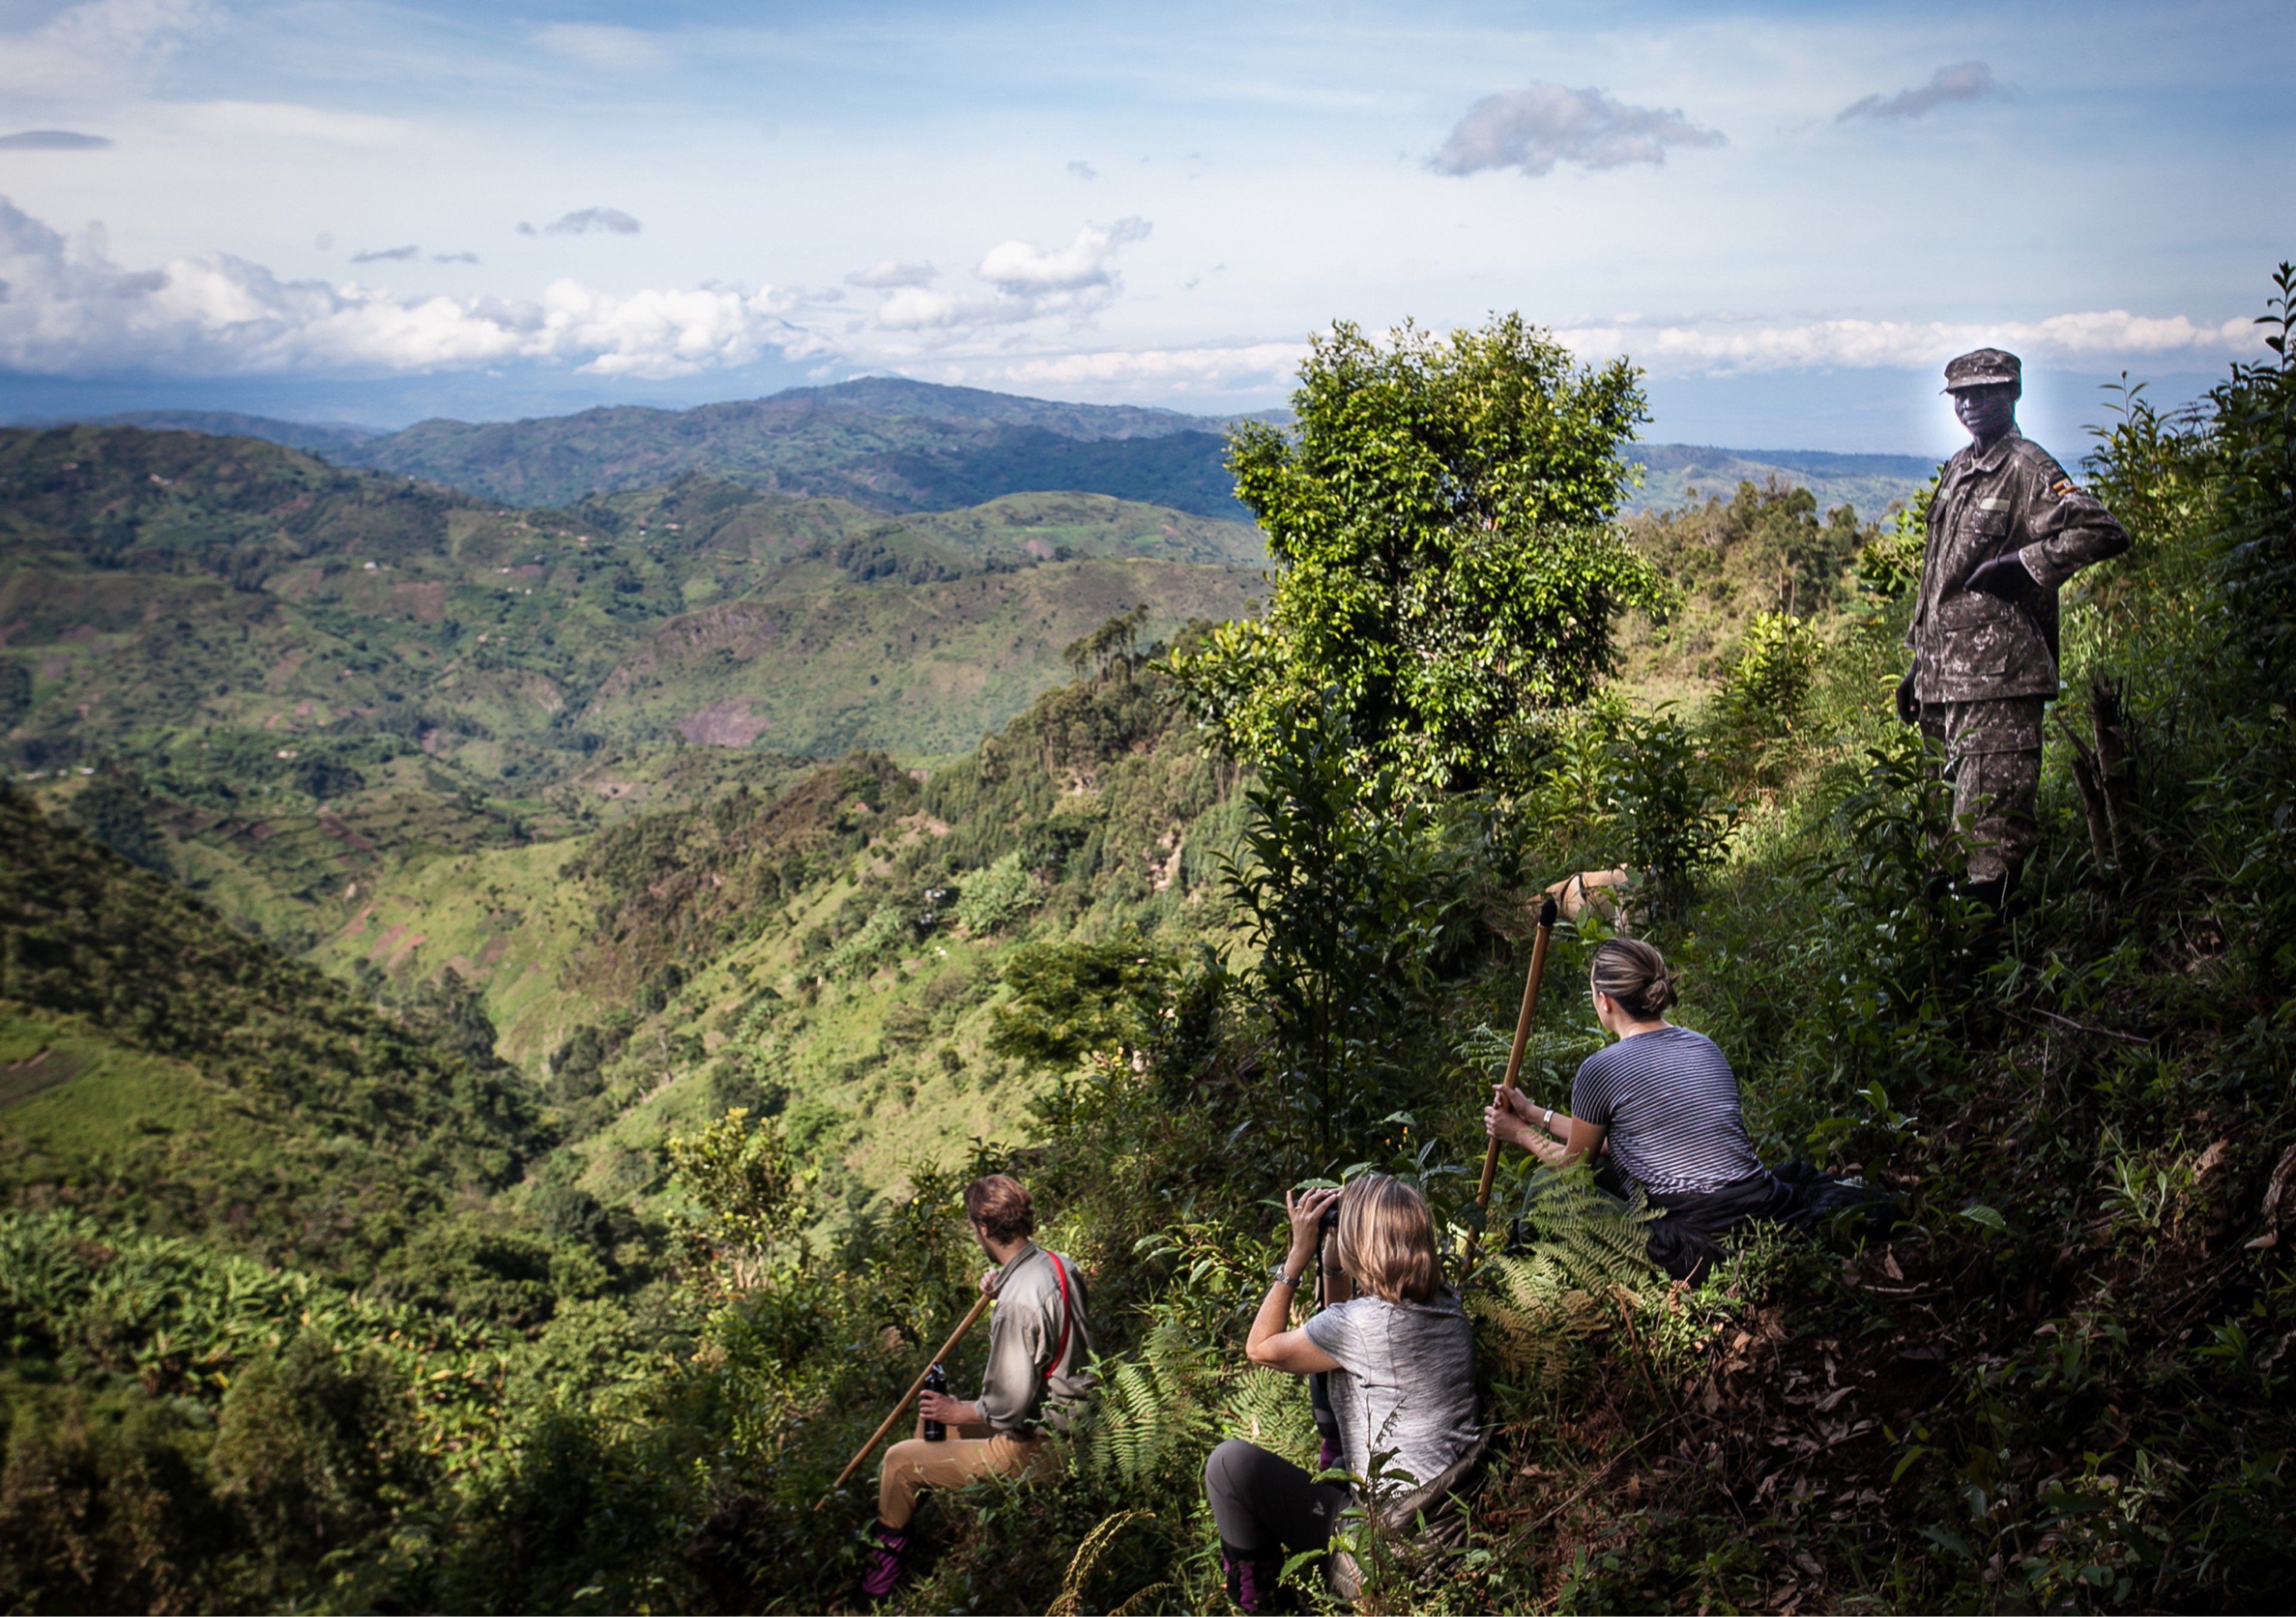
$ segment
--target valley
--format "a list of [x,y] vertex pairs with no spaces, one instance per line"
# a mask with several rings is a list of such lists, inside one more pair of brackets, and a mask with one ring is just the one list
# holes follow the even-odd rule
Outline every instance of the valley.
[[[660,1195],[664,1135],[737,1099],[791,1116],[856,1213],[900,1180],[907,1161],[1011,1124],[1036,1080],[984,1047],[1001,958],[1037,925],[1194,934],[1215,845],[1185,846],[1192,826],[1234,791],[1152,693],[1146,655],[1190,624],[1244,615],[1264,587],[1265,547],[1249,523],[1094,493],[1026,492],[907,514],[696,473],[554,507],[510,506],[406,476],[346,468],[268,439],[128,426],[0,432],[0,690],[17,785],[63,825],[81,825],[241,928],[324,967],[357,999],[420,1028],[450,1027],[472,1058],[511,1063],[546,1102],[561,1145],[528,1172],[640,1207]],[[107,1081],[86,1076],[46,1090],[51,1111]],[[656,915],[666,883],[710,922]],[[735,916],[706,897],[728,884],[758,899]],[[1168,427],[1156,412],[1113,412],[1126,427]],[[726,831],[764,811],[765,841]]]
[[[2234,1595],[2284,1584],[2285,1496],[2269,1485],[2290,1290],[2266,1256],[2290,1235],[2284,969],[2286,729],[2218,665],[2229,635],[2181,478],[2235,502],[2203,439],[2123,428],[2096,474],[2139,542],[2064,592],[2072,724],[2126,679],[2143,744],[2116,832],[2085,808],[2079,756],[2052,745],[2029,907],[1997,923],[1939,874],[1957,846],[1919,740],[1889,713],[1923,537],[1917,465],[1827,456],[1807,473],[1705,448],[1649,454],[1637,509],[1623,441],[1590,439],[1545,469],[1617,522],[1574,536],[1436,525],[1407,588],[1369,552],[1307,579],[1218,508],[1009,483],[1014,440],[1070,408],[891,391],[906,421],[947,404],[964,431],[888,481],[885,424],[802,476],[801,431],[680,458],[651,413],[429,441],[439,458],[529,452],[548,475],[479,493],[250,436],[92,424],[0,433],[0,1585],[32,1609],[850,1609],[869,1491],[834,1474],[974,1293],[958,1192],[979,1171],[1022,1174],[1090,1288],[1103,1375],[1062,1488],[938,1495],[914,1605],[929,1610],[1213,1609],[1202,1457],[1225,1436],[1313,1458],[1305,1403],[1234,1351],[1266,1284],[1272,1188],[1376,1166],[1422,1186],[1444,1244],[1493,1228],[1465,1300],[1496,1434],[1465,1562],[1406,1548],[1377,1573],[1396,1609],[1685,1608],[1958,1609],[1998,1591],[1965,1518],[1984,1478],[2034,1606],[2121,1565]],[[1636,935],[1660,941],[1689,987],[1677,1018],[1728,1052],[1755,1149],[1886,1188],[1888,1231],[1757,1232],[1693,1285],[1670,1286],[1643,1256],[1646,1217],[1507,1154],[1488,1212],[1469,1195],[1541,889],[1617,866]],[[1274,662],[1456,626],[1555,556],[1606,580],[1506,653],[1570,651],[1588,685],[1454,738],[1488,780],[1411,786],[1356,727],[1428,726],[1456,693],[1297,680],[1251,755],[1213,742],[1242,685],[1294,677]],[[1525,1093],[1561,1102],[1599,1033],[1581,992],[1549,992],[1525,1049]],[[2112,1498],[2141,1430],[2176,1478],[2062,1548],[2070,1494]],[[1601,915],[1559,928],[1550,985],[1584,981]],[[1187,444],[1155,416],[1078,442]],[[1362,616],[1318,644],[1313,612]]]
[[[1078,491],[1013,491],[950,504],[1009,478],[1011,431],[1119,447],[1201,438],[1195,420],[882,381],[687,414],[619,410],[465,432],[438,423],[392,438],[304,437],[333,464],[249,418],[152,417],[152,424],[0,431],[0,685],[19,789],[395,1016],[461,1025],[473,1052],[510,1063],[546,1099],[560,1144],[532,1174],[637,1209],[660,1195],[665,1137],[736,1102],[785,1113],[839,1193],[831,1229],[898,1186],[907,1165],[1011,1128],[1040,1079],[989,1047],[1003,963],[1031,937],[1137,935],[1173,948],[1226,932],[1203,905],[1238,823],[1237,777],[1200,755],[1148,661],[1159,644],[1254,610],[1268,559],[1258,530],[1225,514]],[[1792,559],[1835,581],[1870,529],[1822,529],[1773,483],[1696,517],[1635,517],[1636,530],[1689,589],[1678,623],[1628,628],[1628,686],[1665,695],[1709,689],[1750,613],[1790,605],[1766,575]],[[891,452],[964,461],[964,475],[890,484],[869,469]],[[1754,464],[1652,451],[1655,476],[1682,479]]]

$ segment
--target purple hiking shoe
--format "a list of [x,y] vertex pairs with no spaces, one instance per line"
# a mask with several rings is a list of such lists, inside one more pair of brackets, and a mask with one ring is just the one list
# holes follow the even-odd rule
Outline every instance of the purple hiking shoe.
[[891,1593],[903,1576],[906,1554],[912,1544],[912,1535],[906,1531],[891,1528],[880,1522],[873,1525],[877,1545],[870,1553],[860,1587],[864,1597],[881,1601]]

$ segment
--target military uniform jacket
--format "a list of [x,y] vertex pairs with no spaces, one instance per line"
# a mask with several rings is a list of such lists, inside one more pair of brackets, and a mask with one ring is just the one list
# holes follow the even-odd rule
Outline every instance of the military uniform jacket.
[[[2058,587],[2081,569],[2128,549],[2128,534],[2095,497],[2075,485],[2049,454],[2013,430],[1981,451],[1973,443],[1949,460],[1931,505],[1919,595],[1906,641],[1920,660],[1915,694],[1926,704],[2037,695],[2052,698],[2057,694]],[[2037,603],[2026,608],[1965,587],[1970,574],[1983,562],[2014,552],[2040,587]]]

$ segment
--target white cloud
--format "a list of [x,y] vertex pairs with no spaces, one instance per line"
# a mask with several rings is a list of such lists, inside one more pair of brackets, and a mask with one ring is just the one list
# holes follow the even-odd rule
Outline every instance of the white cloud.
[[1669,145],[1714,146],[1726,144],[1723,134],[1692,124],[1679,111],[1637,107],[1618,102],[1597,89],[1571,89],[1559,84],[1538,82],[1521,90],[1487,96],[1472,106],[1428,163],[1437,172],[1462,176],[1496,168],[1518,168],[1528,176],[1546,176],[1560,162],[1572,162],[1592,170],[1635,163],[1662,164]]
[[1129,217],[1108,226],[1086,225],[1068,247],[1049,252],[1024,241],[1009,241],[991,249],[976,269],[976,275],[1004,291],[1017,293],[1070,292],[1110,285],[1113,280],[1105,261],[1119,248],[1147,237],[1152,227],[1146,220]]
[[1747,330],[1685,325],[1586,325],[1556,332],[1558,338],[1582,355],[1628,353],[1637,363],[1660,369],[1736,373],[1820,368],[1926,368],[1979,346],[1999,346],[2017,352],[2027,363],[2170,357],[2211,359],[2253,356],[2262,345],[2253,321],[2242,317],[2214,324],[2181,316],[2140,316],[2125,310],[2068,313],[2030,322],[1964,323],[1838,319]]
[[191,104],[183,110],[186,121],[201,131],[294,142],[314,142],[346,147],[373,147],[399,144],[412,133],[412,126],[403,119],[291,103],[221,100]]
[[[583,234],[597,232],[622,234],[636,234],[643,229],[640,221],[627,213],[612,208],[592,207],[566,214],[542,230],[545,234]],[[534,234],[522,226],[522,234]]]
[[1152,227],[1146,219],[1128,218],[1107,226],[1086,224],[1068,246],[1050,250],[1019,239],[1000,243],[988,250],[973,273],[988,290],[971,292],[935,291],[916,283],[899,286],[879,304],[874,323],[882,330],[904,332],[951,332],[989,325],[1013,324],[1056,315],[1081,320],[1111,304],[1122,287],[1109,261],[1120,249],[1147,237]]
[[1087,183],[1096,180],[1098,173],[1089,163],[1080,160],[1071,160],[1066,166],[1067,171],[1071,176]]
[[857,287],[883,289],[922,287],[931,284],[938,276],[938,270],[931,263],[909,263],[885,259],[865,270],[849,273],[844,278],[847,283]]
[[649,290],[620,294],[594,291],[569,279],[549,284],[537,300],[400,298],[385,290],[310,281],[282,282],[262,267],[220,253],[179,258],[157,269],[127,272],[103,256],[101,229],[92,227],[72,251],[57,233],[0,199],[0,279],[8,290],[0,306],[0,368],[42,374],[97,374],[128,370],[183,374],[274,373],[291,370],[399,372],[467,368],[518,361],[570,365],[596,374],[659,378],[749,363],[770,348],[799,355],[818,351],[818,344],[781,318],[789,299],[776,289]]
[[146,82],[187,36],[206,27],[219,14],[209,0],[87,0],[58,12],[36,28],[0,34],[0,89],[41,98],[82,94],[114,94],[124,86]]
[[350,261],[355,264],[362,264],[382,261],[401,261],[411,260],[418,255],[419,247],[410,244],[390,249],[364,250],[353,255]]
[[1841,111],[1836,122],[1863,118],[1890,119],[1915,118],[1948,103],[1977,101],[2000,94],[1988,64],[1979,61],[1968,61],[1939,68],[1926,86],[1906,89],[1888,97],[1871,94]]
[[631,29],[594,24],[556,24],[537,29],[534,37],[537,44],[553,53],[592,68],[611,71],[652,71],[669,66],[673,59],[670,52],[657,37]]

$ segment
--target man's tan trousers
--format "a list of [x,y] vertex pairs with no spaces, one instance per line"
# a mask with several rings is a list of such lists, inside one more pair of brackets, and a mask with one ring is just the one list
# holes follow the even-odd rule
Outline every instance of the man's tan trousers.
[[906,1529],[914,1514],[917,1492],[923,1487],[959,1488],[977,1476],[1007,1473],[1035,1481],[1051,1473],[1054,1459],[1041,1438],[1016,1439],[980,1424],[957,1427],[946,1441],[931,1443],[916,1437],[893,1445],[881,1465],[879,1519],[890,1528]]

